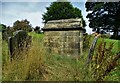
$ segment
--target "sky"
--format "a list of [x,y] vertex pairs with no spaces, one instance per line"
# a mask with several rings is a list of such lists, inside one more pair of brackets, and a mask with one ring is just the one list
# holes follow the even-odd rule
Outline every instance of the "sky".
[[[13,26],[13,23],[17,20],[21,20],[26,19],[31,22],[29,23],[32,24],[33,27],[38,26],[42,27],[41,28],[45,25],[41,22],[43,22],[42,17],[42,13],[43,15],[45,11],[46,13],[46,7],[48,7],[51,3],[52,2],[56,0],[47,1],[49,0],[28,0],[30,1],[26,0],[19,0],[21,1],[17,0],[16,1],[14,0],[2,0],[0,3],[0,8],[1,12],[0,19],[1,23],[6,25],[9,26]],[[85,5],[85,1],[83,2],[82,0],[76,1],[78,0],[71,0],[71,4],[75,7],[80,8],[78,9],[82,10],[82,14],[85,21],[86,21],[87,25],[85,28],[86,28],[88,34],[91,34],[92,32],[93,31],[89,28],[88,24],[89,26],[88,18],[87,20],[86,16],[88,13],[86,12]]]

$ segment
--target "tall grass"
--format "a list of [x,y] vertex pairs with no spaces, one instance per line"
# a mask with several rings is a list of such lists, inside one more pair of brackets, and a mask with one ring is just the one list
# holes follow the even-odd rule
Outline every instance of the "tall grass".
[[[84,67],[80,64],[79,66],[82,66],[83,68],[81,71],[84,71],[80,73],[84,73],[82,75],[83,78],[80,80],[86,80],[84,81],[88,80],[87,81],[93,80],[97,80],[97,78],[93,77],[93,71],[97,71],[98,72],[94,74],[97,75],[96,77],[103,74],[104,73],[100,71],[106,70],[106,68],[102,68],[108,65],[109,66],[112,64],[114,64],[112,63],[110,65],[110,63],[104,64],[104,62],[106,62],[107,60],[108,59],[112,56],[114,57],[118,56],[115,54],[120,52],[119,46],[120,42],[119,44],[120,41],[118,40],[114,40],[103,38],[100,37],[97,42],[94,52],[94,54],[92,56],[94,57],[98,55],[101,56],[103,56],[102,59],[105,58],[107,58],[107,59],[102,62],[103,63],[100,63],[105,65],[103,65],[98,69],[102,69],[100,70],[96,69],[98,68],[100,64],[96,63],[96,61],[93,65],[93,62],[91,67],[88,66],[90,65],[88,65],[85,67]],[[107,73],[107,74],[103,80],[112,81],[119,81],[120,75],[119,70],[120,72],[120,58],[118,58],[118,59],[115,63],[117,63],[117,65],[114,65],[115,66],[111,69],[108,69],[111,71]],[[89,44],[92,44],[92,42],[90,39],[92,38],[93,40],[93,38],[88,36],[89,40],[90,40],[87,44],[88,45],[87,49],[84,49],[84,58],[86,59],[87,57],[86,56],[88,55],[87,51],[89,48]],[[114,61],[114,58],[113,58],[109,60],[109,62],[112,62]],[[103,45],[100,44],[103,43],[105,42],[106,42],[105,48]],[[111,49],[108,49],[111,47],[110,44],[114,44],[113,45]],[[84,59],[80,59],[84,62],[85,62],[85,61]],[[100,58],[95,59],[97,60]],[[84,63],[82,63],[84,64],[86,63]],[[97,66],[95,65],[97,64]],[[91,63],[90,64],[91,66]]]
[[[10,61],[8,51],[7,43],[4,40],[3,43],[3,76],[3,80],[17,80],[15,81],[24,80],[37,80],[54,81],[91,81],[96,80],[91,76],[92,74],[92,68],[86,66],[85,64],[87,59],[88,51],[89,48],[93,38],[90,38],[90,42],[88,42],[88,46],[89,45],[84,51],[84,56],[80,57],[80,59],[79,60],[73,59],[73,58],[51,53],[53,54],[48,53],[46,49],[44,48],[43,43],[43,39],[44,35],[42,34],[38,34],[31,32],[33,33],[29,33],[33,38],[31,47],[27,53],[22,52],[24,53],[17,55],[22,57],[18,59],[14,59],[11,63]],[[106,76],[104,80],[109,80],[112,78],[112,80],[117,80],[119,79],[119,74],[115,74],[119,72],[120,67],[116,67],[113,71],[115,71],[115,72],[111,72],[108,76]],[[102,39],[98,39],[97,45],[95,51],[96,53],[97,51],[99,46],[98,45],[103,41]],[[116,48],[118,45],[116,42],[113,47],[114,48]],[[114,42],[113,40],[108,40],[108,39],[104,41],[109,42],[111,41]],[[116,53],[115,49],[112,49],[113,55],[115,51]],[[117,76],[115,77],[114,75],[116,75]],[[112,77],[114,77],[114,79],[113,79]]]
[[2,79],[2,35],[0,31],[0,82]]
[[[44,69],[45,63],[44,65],[45,58],[44,58],[46,54],[45,50],[42,45],[39,41],[39,39],[34,39],[32,43],[32,45],[28,52],[29,53],[25,53],[23,52],[22,54],[16,55],[18,56],[22,56],[17,59],[12,60],[12,62],[9,60],[6,61],[3,65],[3,80],[8,81],[6,80],[10,81],[9,80],[13,81],[14,80],[16,81],[23,80],[21,81],[26,80],[40,80],[44,79],[44,73],[46,73]],[[6,55],[2,55],[4,56],[2,57],[9,56],[6,52]],[[3,51],[5,54],[4,50],[3,48]]]
[[[85,71],[88,72],[83,75],[87,75],[86,76],[85,80],[87,78],[90,80],[97,80],[98,78],[103,80],[112,81],[120,81],[119,79],[120,77],[120,72],[119,74],[120,66],[120,57],[118,57],[116,61],[114,58],[118,56],[120,51],[119,46],[120,45],[118,45],[120,41],[118,40],[114,40],[102,38],[99,38],[96,45],[94,52],[93,59],[92,57],[93,61],[92,64],[90,63],[91,66],[89,68],[89,65]],[[93,73],[96,76],[94,77],[93,78]],[[94,61],[95,59],[96,61],[96,62]],[[112,67],[110,66],[113,65]]]

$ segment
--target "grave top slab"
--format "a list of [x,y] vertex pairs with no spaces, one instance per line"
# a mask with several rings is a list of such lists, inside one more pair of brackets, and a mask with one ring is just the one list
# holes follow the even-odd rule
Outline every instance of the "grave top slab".
[[48,21],[47,23],[66,23],[69,22],[67,23],[77,22],[81,22],[81,21],[80,17],[79,19],[67,19],[55,20]]
[[82,27],[82,22],[81,18],[77,18],[75,19],[68,19],[54,20],[48,21],[45,25],[43,29],[43,31],[52,30],[60,30],[69,29],[67,30],[71,29],[69,30],[73,29],[74,30],[75,29],[80,30],[84,29]]

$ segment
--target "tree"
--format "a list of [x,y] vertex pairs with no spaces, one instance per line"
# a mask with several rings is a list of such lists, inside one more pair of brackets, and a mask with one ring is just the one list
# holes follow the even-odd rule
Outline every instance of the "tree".
[[2,31],[6,29],[7,28],[6,25],[2,24],[0,24],[0,31]]
[[115,39],[118,39],[118,34],[120,26],[120,2],[86,2],[86,11],[93,11],[87,15],[87,19],[88,17],[90,22],[89,27],[93,29],[93,31],[98,31],[98,33],[101,29],[102,30],[110,32],[113,32],[113,35]]
[[32,27],[30,23],[27,19],[23,20],[20,21],[18,19],[15,23],[14,21],[13,27],[14,31],[19,30],[24,30],[28,32],[32,31]]
[[40,33],[40,27],[38,26],[36,26],[34,30],[36,33]]
[[73,7],[73,5],[69,2],[52,2],[50,6],[45,8],[47,9],[47,12],[43,14],[43,18],[42,18],[44,22],[45,23],[46,23],[50,20],[56,20],[63,19],[78,18],[82,18],[83,27],[87,26],[86,25],[86,24],[82,16],[81,11],[81,10],[75,7]]
[[8,41],[8,37],[11,37],[13,32],[13,28],[9,26],[3,25],[5,24],[0,24],[0,31],[2,31],[2,39]]

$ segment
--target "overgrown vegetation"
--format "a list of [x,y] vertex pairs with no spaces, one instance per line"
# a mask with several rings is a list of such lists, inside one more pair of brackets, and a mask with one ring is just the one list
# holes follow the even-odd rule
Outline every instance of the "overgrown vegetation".
[[[116,40],[107,39],[99,38],[97,44],[91,64],[89,64],[89,68],[87,65],[87,70],[85,64],[87,59],[88,51],[88,49],[84,50],[84,56],[77,60],[70,57],[55,54],[51,54],[47,52],[43,45],[43,39],[44,35],[42,34],[37,34],[32,32],[28,34],[31,35],[33,37],[32,46],[28,53],[29,54],[22,54],[22,57],[24,57],[24,58],[20,58],[12,61],[11,63],[9,57],[7,50],[8,52],[7,42],[5,41],[3,41],[3,48],[4,48],[2,52],[3,56],[3,80],[17,80],[15,81],[22,80],[33,80],[58,81],[79,81],[77,80],[84,81],[88,81],[97,80],[102,77],[102,80],[113,81],[120,81],[120,72],[119,74],[120,66],[120,60],[115,60],[115,56],[116,57],[119,55],[115,54],[119,52],[118,45],[118,41]],[[112,61],[116,61],[116,67],[115,64],[113,68],[107,67],[110,66]],[[106,75],[105,72],[107,68],[108,68],[112,69]],[[90,45],[92,41],[92,39],[90,36],[91,41],[87,44]],[[103,75],[104,73],[104,77]]]
[[120,29],[120,21],[119,23],[120,19],[120,1],[118,2],[89,2],[89,0],[87,0],[87,2],[85,4],[86,9],[87,13],[88,11],[92,11],[85,17],[88,18],[89,18],[89,27],[93,29],[93,31],[96,31],[98,33],[102,33],[111,32],[111,31],[113,32],[113,36],[111,38],[120,40],[119,31],[120,33],[119,27]]
[[98,47],[96,51],[96,54],[93,56],[92,61],[90,65],[92,69],[92,78],[93,78],[98,81],[102,81],[103,80],[106,75],[107,77],[107,73],[108,75],[112,70],[113,69],[117,66],[120,65],[120,64],[117,63],[118,59],[120,58],[120,54],[118,54],[114,55],[112,52],[113,47],[113,43],[109,44],[108,48],[107,49],[106,45],[107,47],[106,42],[101,42]]
[[0,83],[2,80],[2,68],[1,70],[2,66],[2,33],[0,31]]
[[[45,74],[42,74],[46,71],[43,69],[47,69],[43,67],[45,66],[44,63],[44,59],[45,61],[44,57],[46,54],[44,53],[46,53],[42,45],[42,43],[39,43],[41,39],[34,39],[32,45],[32,46],[28,53],[26,55],[23,51],[23,53],[16,56],[20,56],[19,59],[14,59],[12,62],[10,61],[8,53],[4,51],[5,49],[7,52],[7,45],[5,44],[7,44],[4,40],[3,48],[4,48],[2,54],[3,52],[3,61],[4,59],[3,64],[3,80],[40,80],[44,77],[43,75]],[[7,59],[4,58],[7,57]]]

